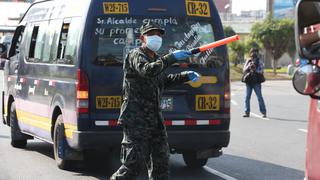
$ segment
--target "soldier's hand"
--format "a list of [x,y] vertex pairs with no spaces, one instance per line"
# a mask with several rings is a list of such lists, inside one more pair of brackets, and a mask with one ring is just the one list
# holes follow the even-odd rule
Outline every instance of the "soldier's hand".
[[174,58],[178,61],[184,60],[192,55],[191,51],[185,50],[177,50],[173,52]]
[[201,75],[196,72],[192,71],[188,71],[185,73],[187,73],[189,80],[192,80],[190,81],[195,82],[199,80],[201,76],[199,76]]

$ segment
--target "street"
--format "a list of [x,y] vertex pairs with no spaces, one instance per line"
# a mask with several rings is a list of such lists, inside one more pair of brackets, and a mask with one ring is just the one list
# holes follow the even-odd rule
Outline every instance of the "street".
[[[304,179],[305,157],[306,137],[309,102],[310,98],[296,93],[292,86],[292,81],[266,81],[262,86],[262,91],[267,107],[267,118],[261,118],[256,97],[253,92],[251,103],[252,115],[248,118],[242,118],[245,86],[242,82],[231,82],[232,91],[231,116],[231,138],[229,146],[224,149],[224,155],[218,158],[210,159],[204,168],[197,170],[191,170],[185,167],[183,160],[181,155],[171,155],[170,162],[171,179],[176,180],[219,180],[223,179],[230,180],[300,180]],[[102,158],[97,157],[84,168],[76,168],[72,171],[64,171],[57,168],[53,155],[52,145],[38,140],[29,140],[26,149],[17,149],[10,146],[10,128],[1,124],[0,129],[0,180],[29,180],[45,179],[49,180],[80,179],[107,179],[119,166],[119,158],[117,154],[108,154],[104,153]],[[1,90],[3,89],[3,71],[1,71]],[[147,179],[145,173],[138,179]]]

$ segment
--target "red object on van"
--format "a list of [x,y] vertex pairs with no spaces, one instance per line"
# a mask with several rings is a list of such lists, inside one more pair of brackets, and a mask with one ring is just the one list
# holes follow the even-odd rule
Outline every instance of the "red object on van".
[[306,159],[306,179],[309,180],[319,180],[320,178],[320,143],[319,139],[320,135],[320,107],[319,100],[315,99],[311,99],[309,115],[308,133],[307,138]]

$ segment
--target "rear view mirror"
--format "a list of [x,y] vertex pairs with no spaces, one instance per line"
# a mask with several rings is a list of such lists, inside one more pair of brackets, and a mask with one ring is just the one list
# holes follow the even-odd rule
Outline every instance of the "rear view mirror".
[[315,65],[308,64],[298,69],[295,73],[293,77],[293,85],[296,91],[304,95],[313,95],[317,93],[320,89],[320,69]]
[[295,33],[296,46],[300,56],[307,59],[316,59],[320,58],[320,2],[315,0],[302,0],[298,2],[296,10]]
[[0,44],[0,55],[1,55],[6,52],[7,49],[5,45],[4,44]]

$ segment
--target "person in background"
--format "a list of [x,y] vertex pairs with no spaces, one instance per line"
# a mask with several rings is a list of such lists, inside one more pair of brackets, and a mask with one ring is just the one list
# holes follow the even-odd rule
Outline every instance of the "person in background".
[[[268,117],[266,115],[266,109],[264,101],[261,90],[261,82],[257,81],[253,83],[246,83],[246,87],[245,104],[244,114],[243,117],[249,117],[250,115],[250,102],[252,91],[254,90],[258,100],[259,104],[259,109],[262,114],[263,119],[264,118]],[[244,67],[243,68],[243,73],[245,74],[251,72],[259,73],[263,75],[264,67],[262,60],[259,57],[259,50],[256,48],[251,48],[249,54],[249,58],[245,63]]]
[[149,179],[160,180],[169,180],[169,169],[168,165],[169,159],[169,148],[166,129],[163,123],[164,122],[160,107],[160,103],[163,90],[170,85],[175,85],[190,81],[196,82],[200,78],[199,74],[193,71],[186,71],[175,74],[166,74],[165,71],[171,64],[182,61],[191,56],[191,52],[187,50],[178,50],[161,57],[156,53],[160,48],[162,44],[162,37],[164,36],[165,30],[161,28],[159,24],[150,21],[142,25],[140,29],[141,34],[140,38],[143,42],[142,46],[131,51],[129,53],[124,61],[123,70],[124,70],[123,91],[124,93],[123,98],[124,100],[122,105],[118,124],[123,127],[123,138],[120,155],[122,166],[111,176],[110,180],[135,180],[144,166],[148,168]]

